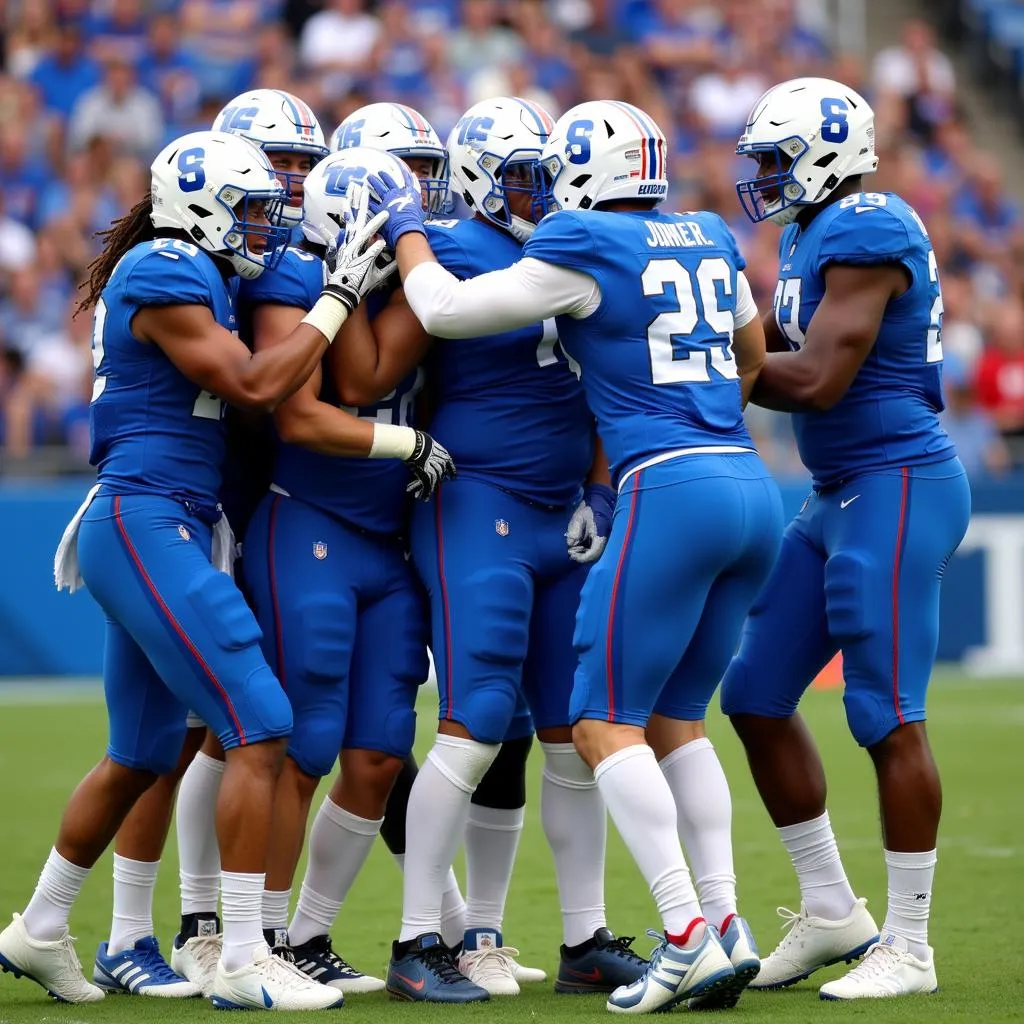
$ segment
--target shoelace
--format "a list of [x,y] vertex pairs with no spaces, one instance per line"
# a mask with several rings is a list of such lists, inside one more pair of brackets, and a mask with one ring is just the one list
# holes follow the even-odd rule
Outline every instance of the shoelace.
[[[614,955],[632,962],[637,961],[643,962],[644,958],[634,951],[631,947],[636,938],[635,936],[619,936],[605,945],[603,949],[609,951]],[[664,938],[663,934],[652,929],[648,929],[647,934],[656,938],[661,942]]]
[[463,974],[459,971],[450,950],[446,948],[432,947],[420,953],[424,963],[442,983],[459,983],[467,980]]
[[67,955],[68,959],[67,968],[68,977],[80,982],[84,980],[82,973],[82,966],[77,954],[74,944],[77,939],[69,934],[65,934],[59,941],[62,949]]
[[782,920],[781,930],[787,933],[783,941],[784,942],[792,936],[796,930],[798,923],[803,920],[805,921],[809,918],[805,912],[803,906],[799,912],[795,912],[785,907],[780,906],[775,909],[777,914]]
[[874,977],[885,973],[898,964],[902,957],[902,951],[891,946],[876,943],[869,947],[862,961],[848,974],[847,978],[865,979]]
[[294,964],[294,958],[290,958],[273,953],[264,963],[269,965],[269,972],[279,983],[288,988],[305,987],[311,984],[320,984],[313,981],[300,969]]
[[359,975],[362,973],[357,970],[341,956],[335,952],[329,938],[325,948],[317,952],[334,968],[342,973],[353,975]]
[[500,947],[492,947],[468,952],[462,955],[475,958],[478,964],[486,965],[496,970],[500,973],[514,977],[514,967],[513,962],[519,955],[519,950],[514,947],[504,946]]
[[158,945],[148,949],[141,955],[132,955],[132,961],[150,976],[150,980],[154,982],[164,982],[171,983],[183,980],[168,964],[160,952]]

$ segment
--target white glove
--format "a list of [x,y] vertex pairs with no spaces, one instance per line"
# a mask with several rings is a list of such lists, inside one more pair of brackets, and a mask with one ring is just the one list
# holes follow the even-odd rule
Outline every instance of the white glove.
[[582,564],[588,564],[597,561],[606,545],[611,528],[611,521],[616,496],[611,488],[600,484],[593,484],[585,487],[583,497],[572,515],[566,533],[566,538],[569,555],[572,560]]

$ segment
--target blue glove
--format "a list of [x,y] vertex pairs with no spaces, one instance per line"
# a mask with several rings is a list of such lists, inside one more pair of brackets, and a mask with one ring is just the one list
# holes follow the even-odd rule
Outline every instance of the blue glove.
[[370,191],[370,213],[375,214],[387,210],[389,217],[381,232],[389,249],[393,251],[399,238],[406,233],[415,232],[425,235],[422,197],[418,183],[411,172],[405,171],[402,182],[397,182],[386,172],[368,177],[367,181]]
[[612,488],[603,484],[589,484],[584,487],[583,497],[570,520],[566,534],[569,555],[572,560],[584,564],[595,562],[603,551],[611,530],[616,495]]

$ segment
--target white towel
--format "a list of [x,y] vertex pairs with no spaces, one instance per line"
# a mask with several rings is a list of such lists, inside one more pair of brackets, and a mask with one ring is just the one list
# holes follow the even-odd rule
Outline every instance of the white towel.
[[54,572],[55,584],[58,590],[67,589],[72,593],[84,584],[79,571],[77,553],[77,540],[81,521],[101,486],[98,482],[88,492],[85,499],[66,528],[59,543],[54,560]]
[[[82,519],[99,490],[101,485],[97,483],[89,491],[85,499],[64,531],[56,552],[54,562],[54,577],[57,590],[67,589],[72,593],[84,585],[78,566],[77,549],[78,533]],[[235,555],[235,537],[226,516],[222,515],[212,529],[211,562],[215,568],[233,578],[233,566]]]

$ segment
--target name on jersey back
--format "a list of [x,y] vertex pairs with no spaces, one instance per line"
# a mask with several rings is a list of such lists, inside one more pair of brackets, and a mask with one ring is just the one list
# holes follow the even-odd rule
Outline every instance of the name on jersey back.
[[648,237],[644,240],[649,247],[697,247],[702,246],[713,247],[713,243],[704,236],[700,227],[696,222],[688,221],[677,222],[667,221],[649,221],[644,221],[649,231]]

